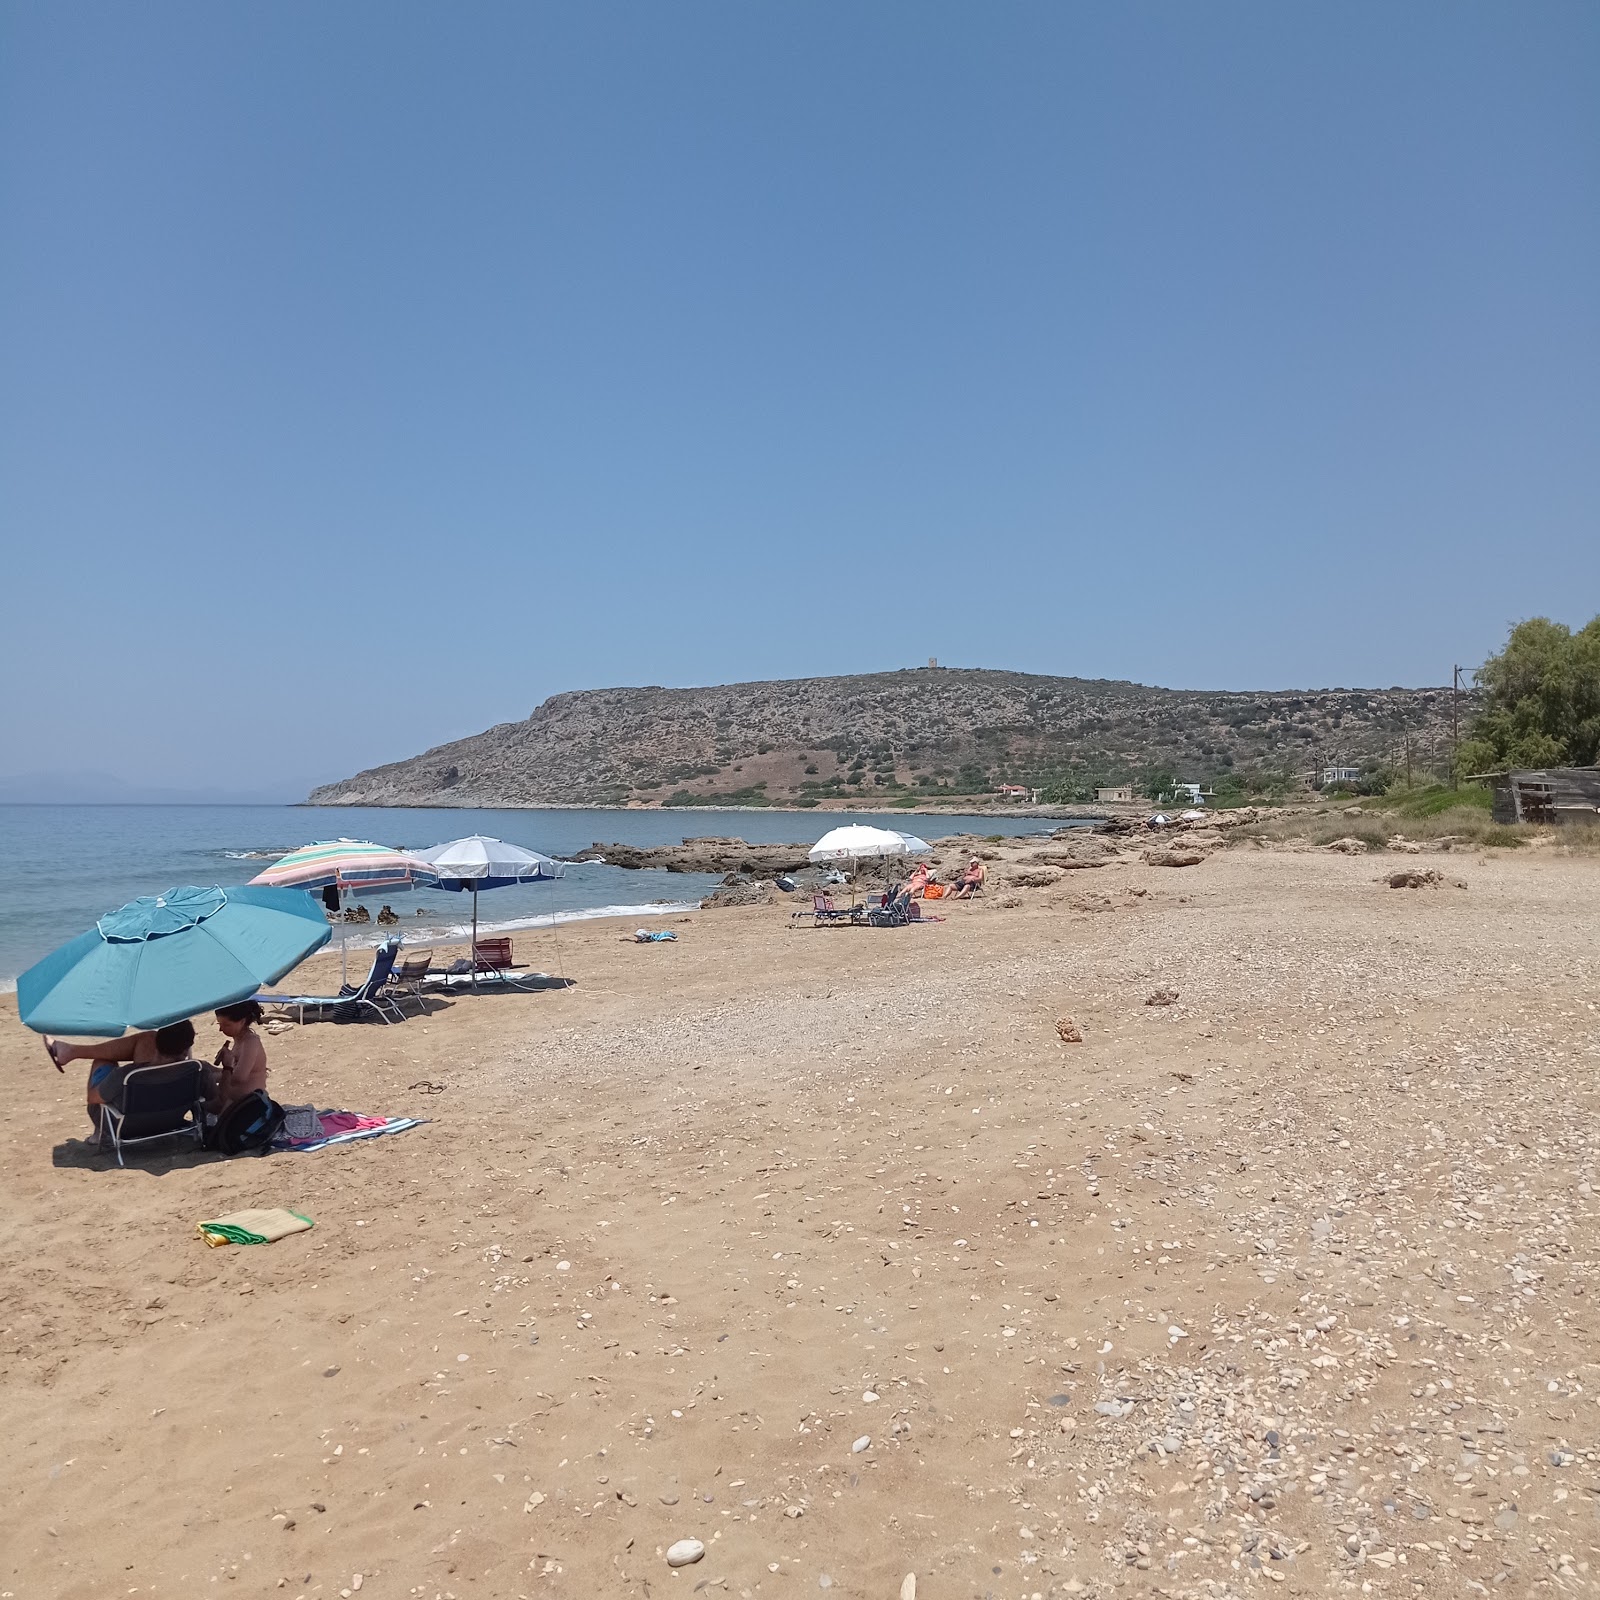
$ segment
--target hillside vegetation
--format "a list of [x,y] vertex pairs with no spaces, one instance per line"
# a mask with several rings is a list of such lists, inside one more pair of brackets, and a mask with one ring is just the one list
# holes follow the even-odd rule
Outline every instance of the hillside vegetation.
[[1090,799],[1095,783],[1131,781],[1151,789],[1172,776],[1240,792],[1285,790],[1328,762],[1375,771],[1400,761],[1408,744],[1416,760],[1448,759],[1449,689],[1328,690],[1260,692],[1175,691],[1123,682],[1050,677],[979,669],[928,668],[869,675],[749,683],[694,689],[616,688],[553,695],[528,717],[319,788],[309,798],[323,805],[798,804],[863,801],[879,805],[967,802],[1009,782],[1043,789],[1052,800]]

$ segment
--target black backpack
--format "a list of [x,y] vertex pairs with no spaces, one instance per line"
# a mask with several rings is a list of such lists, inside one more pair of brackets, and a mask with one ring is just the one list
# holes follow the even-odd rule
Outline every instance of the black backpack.
[[284,1110],[263,1090],[256,1090],[239,1100],[222,1115],[212,1133],[211,1146],[224,1155],[233,1155],[254,1151],[259,1152],[268,1149],[284,1122]]

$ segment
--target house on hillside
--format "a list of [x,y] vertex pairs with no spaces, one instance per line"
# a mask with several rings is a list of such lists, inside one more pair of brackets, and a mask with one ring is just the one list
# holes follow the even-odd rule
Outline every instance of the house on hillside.
[[1135,798],[1132,784],[1098,787],[1095,792],[1097,802],[1111,804],[1117,803],[1130,804]]
[[1009,784],[1001,784],[996,792],[998,797],[1004,800],[1016,802],[1028,802],[1035,798],[1034,791],[1024,786]]
[[1513,770],[1499,773],[1478,775],[1476,781],[1489,781],[1493,794],[1493,819],[1498,823],[1528,822],[1549,824],[1600,823],[1600,767]]
[[1321,778],[1321,787],[1327,788],[1342,784],[1349,785],[1358,785],[1362,778],[1362,771],[1359,767],[1338,765],[1330,765],[1323,768]]
[[1172,784],[1172,794],[1174,801],[1186,801],[1193,806],[1203,806],[1207,798],[1214,798],[1214,790],[1203,790],[1199,783],[1179,783]]

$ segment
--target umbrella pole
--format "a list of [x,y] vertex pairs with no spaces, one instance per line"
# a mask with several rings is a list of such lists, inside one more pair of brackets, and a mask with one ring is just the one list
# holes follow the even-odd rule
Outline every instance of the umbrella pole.
[[341,988],[346,987],[348,978],[347,965],[347,926],[344,915],[343,885],[338,885],[337,890],[338,910],[340,930],[341,970]]
[[475,886],[472,892],[473,913],[472,918],[471,973],[471,986],[475,993],[476,985],[477,961],[476,948],[478,940],[478,891]]

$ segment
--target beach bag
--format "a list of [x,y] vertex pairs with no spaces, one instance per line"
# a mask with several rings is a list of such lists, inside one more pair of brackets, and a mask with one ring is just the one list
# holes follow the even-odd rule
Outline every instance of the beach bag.
[[320,1139],[322,1135],[321,1116],[314,1105],[281,1107],[283,1114],[282,1136],[291,1142],[303,1143]]
[[220,1117],[213,1131],[211,1141],[212,1147],[226,1156],[264,1150],[269,1147],[284,1122],[284,1111],[262,1090],[257,1090],[238,1101]]
[[930,883],[923,889],[923,898],[929,900],[936,900],[941,899],[945,896],[946,890],[945,885]]

